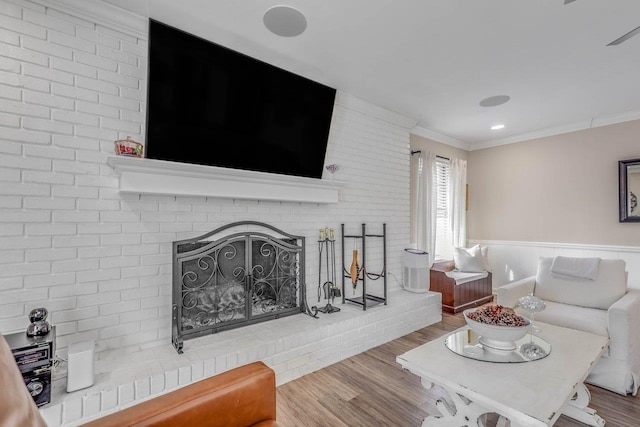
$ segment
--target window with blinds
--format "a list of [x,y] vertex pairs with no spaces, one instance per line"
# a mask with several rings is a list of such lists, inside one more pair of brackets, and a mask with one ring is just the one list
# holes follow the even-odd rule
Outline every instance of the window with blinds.
[[436,259],[452,259],[453,255],[453,247],[452,243],[453,239],[450,221],[449,208],[450,187],[449,183],[450,169],[449,159],[437,158],[436,161],[435,175],[434,180],[436,184],[436,242],[435,255]]

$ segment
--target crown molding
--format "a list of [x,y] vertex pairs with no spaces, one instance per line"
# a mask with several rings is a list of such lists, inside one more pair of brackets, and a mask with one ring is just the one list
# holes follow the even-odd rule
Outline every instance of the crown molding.
[[411,129],[411,134],[412,134],[435,141],[441,143],[460,149],[464,150],[469,151],[471,144],[457,139],[433,130],[419,126],[416,126]]
[[356,111],[387,122],[401,127],[405,129],[411,129],[416,125],[417,121],[401,114],[379,106],[372,104],[353,95],[341,91],[337,91],[336,104],[348,109]]
[[148,37],[148,18],[126,10],[109,3],[101,1],[75,0],[30,0],[33,2],[41,5],[94,23],[99,24],[124,33],[146,40]]
[[611,125],[636,120],[640,120],[640,110],[636,110],[614,115],[604,116],[554,127],[542,129],[527,133],[512,136],[500,139],[474,143],[468,143],[438,132],[430,129],[419,126],[414,127],[411,131],[412,134],[468,151],[472,151],[505,145],[568,133],[583,130]]
[[532,140],[547,137],[578,131],[631,121],[640,119],[640,110],[636,110],[615,115],[601,117],[550,128],[543,129],[528,133],[513,136],[501,139],[493,140],[471,144],[469,151],[484,149],[504,145]]
[[472,151],[510,144],[532,140],[547,137],[573,132],[590,128],[593,121],[590,120],[538,130],[531,132],[495,140],[491,140],[472,144],[470,150]]
[[614,124],[626,122],[640,119],[640,110],[633,111],[611,116],[606,116],[599,118],[594,118],[593,123],[591,127],[599,127],[606,126]]

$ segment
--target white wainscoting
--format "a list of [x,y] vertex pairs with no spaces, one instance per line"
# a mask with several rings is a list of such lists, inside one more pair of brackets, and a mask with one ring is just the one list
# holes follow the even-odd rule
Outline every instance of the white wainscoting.
[[597,257],[605,259],[622,259],[626,261],[626,269],[628,273],[628,288],[640,289],[640,246],[617,246],[543,242],[503,241],[485,240],[468,240],[469,247],[478,244],[489,246],[489,262],[493,271],[493,289],[520,279],[536,275],[538,257],[570,256],[575,257]]

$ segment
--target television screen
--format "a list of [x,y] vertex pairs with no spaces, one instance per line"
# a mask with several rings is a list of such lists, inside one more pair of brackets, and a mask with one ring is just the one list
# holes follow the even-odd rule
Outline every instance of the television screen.
[[321,178],[335,97],[334,89],[150,19],[149,40],[149,65],[146,146],[146,157],[156,159],[316,178]]

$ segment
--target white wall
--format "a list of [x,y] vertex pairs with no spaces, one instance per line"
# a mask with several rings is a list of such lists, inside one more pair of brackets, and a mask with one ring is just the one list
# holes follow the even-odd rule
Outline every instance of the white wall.
[[[333,179],[345,181],[341,204],[331,205],[174,197],[124,196],[118,193],[118,177],[106,162],[113,152],[113,141],[130,135],[142,142],[144,129],[147,41],[143,35],[79,13],[61,12],[56,2],[13,0],[0,0],[0,232],[0,333],[22,330],[28,325],[27,314],[33,307],[46,306],[58,331],[58,347],[64,349],[69,343],[96,338],[99,351],[127,348],[133,350],[168,342],[170,334],[171,270],[171,241],[199,235],[230,222],[249,219],[267,222],[286,231],[307,236],[307,281],[310,303],[315,303],[317,267],[315,238],[320,227],[338,227],[344,221],[354,232],[363,221],[369,224],[372,231],[379,231],[383,222],[388,224],[389,285],[396,286],[401,270],[400,251],[409,243],[409,131],[412,121],[341,93],[335,108],[326,162],[341,165]],[[370,249],[372,271],[380,267],[376,260],[380,247]]]
[[640,144],[637,137],[640,132],[640,120],[626,122],[470,152],[468,170],[470,205],[467,217],[469,239],[513,241],[550,242],[623,246],[640,246],[640,228],[637,223],[619,223],[618,161],[640,157]]

